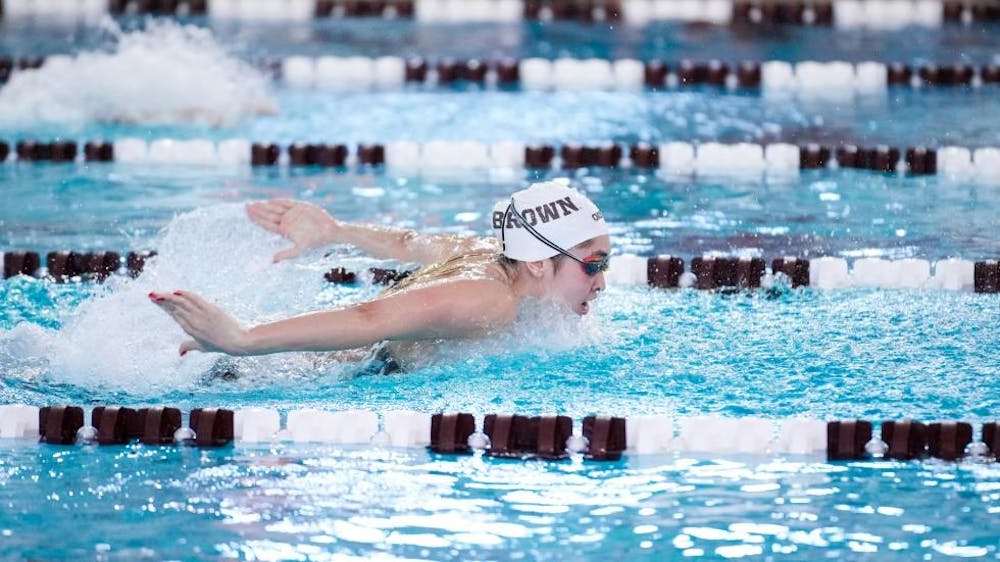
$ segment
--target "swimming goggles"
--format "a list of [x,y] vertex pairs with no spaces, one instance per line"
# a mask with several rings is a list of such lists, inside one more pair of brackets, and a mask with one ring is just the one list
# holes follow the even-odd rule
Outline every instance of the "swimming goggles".
[[591,277],[608,270],[610,265],[610,256],[606,254],[595,254],[582,259],[575,256],[548,239],[530,225],[516,208],[512,198],[505,213],[501,227],[501,243],[505,249],[505,232],[508,214],[513,214],[523,228],[524,228],[538,240],[547,246],[561,254],[570,258],[580,264],[585,274]]

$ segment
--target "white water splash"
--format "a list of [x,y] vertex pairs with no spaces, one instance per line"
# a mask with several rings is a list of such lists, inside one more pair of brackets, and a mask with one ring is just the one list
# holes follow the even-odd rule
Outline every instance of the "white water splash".
[[[273,265],[271,256],[289,243],[249,222],[242,205],[230,204],[198,209],[174,218],[154,243],[159,255],[147,261],[143,274],[136,279],[112,277],[97,295],[68,312],[61,328],[54,331],[23,322],[7,332],[0,332],[0,367],[25,379],[43,379],[85,387],[118,390],[141,396],[197,385],[221,358],[220,354],[191,353],[182,358],[177,354],[180,343],[188,338],[177,324],[147,298],[150,291],[165,292],[181,289],[195,291],[231,313],[246,326],[327,307],[348,305],[374,295],[377,289],[346,290],[334,295],[321,274],[336,264],[360,271],[372,261],[337,254],[327,257],[312,254]],[[430,348],[427,355],[414,366],[465,361],[471,357],[504,355],[511,352],[560,350],[601,339],[598,320],[589,317],[582,321],[573,313],[550,302],[526,300],[514,325],[486,340],[454,341]],[[357,372],[357,364],[324,364],[322,354],[288,353],[260,357],[224,359],[224,364],[240,373],[239,386],[257,388],[271,384],[287,384],[297,380],[336,377]]]
[[[196,210],[173,219],[154,245],[160,254],[148,261],[142,275],[134,280],[118,276],[107,281],[100,295],[86,301],[72,311],[59,330],[44,330],[29,324],[21,324],[0,337],[3,347],[18,350],[13,370],[24,377],[27,364],[36,365],[30,372],[58,381],[88,387],[114,388],[139,395],[195,384],[220,356],[213,354],[190,354],[184,358],[178,356],[178,346],[187,337],[173,321],[147,298],[150,291],[164,292],[182,289],[196,291],[229,311],[243,322],[256,322],[297,314],[317,307],[316,298],[324,287],[320,266],[300,260],[271,264],[271,256],[288,243],[250,223],[241,205],[225,205]],[[304,357],[289,355],[279,361],[308,364]],[[36,364],[39,357],[48,358],[42,370]]]
[[124,122],[154,124],[193,123],[220,126],[230,125],[249,115],[277,113],[277,105],[270,92],[267,78],[251,66],[229,55],[215,40],[209,30],[164,20],[150,23],[145,30],[127,33],[112,29],[116,42],[111,52],[98,51],[49,58],[40,69],[15,72],[8,83],[0,91],[0,125],[51,123],[80,125],[89,122]]

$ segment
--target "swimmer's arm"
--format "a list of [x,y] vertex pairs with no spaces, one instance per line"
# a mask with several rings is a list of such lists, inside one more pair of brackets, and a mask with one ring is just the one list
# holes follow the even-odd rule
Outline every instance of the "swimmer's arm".
[[224,352],[233,355],[258,355],[288,351],[333,351],[367,346],[385,340],[402,340],[407,341],[442,338],[464,338],[488,332],[512,321],[516,312],[517,300],[506,286],[494,281],[476,280],[451,282],[403,292],[384,298],[341,309],[306,314],[245,329],[220,308],[189,292],[177,292],[171,295],[151,293],[150,297],[169,314],[193,339],[182,343],[180,351],[182,355],[191,350]]
[[424,234],[416,231],[361,224],[341,223],[341,232],[338,242],[351,244],[368,254],[381,259],[393,259],[405,262],[414,262],[426,265],[444,260],[456,255],[476,250],[496,249],[484,238],[445,234]]
[[415,231],[337,221],[319,206],[283,198],[249,203],[246,208],[249,216],[256,224],[268,230],[282,235],[293,243],[293,247],[278,252],[274,257],[275,262],[294,257],[308,250],[334,244],[350,244],[375,257],[424,264],[440,261],[457,254],[478,249],[492,249],[487,240],[482,238],[443,234],[437,235],[422,234]]

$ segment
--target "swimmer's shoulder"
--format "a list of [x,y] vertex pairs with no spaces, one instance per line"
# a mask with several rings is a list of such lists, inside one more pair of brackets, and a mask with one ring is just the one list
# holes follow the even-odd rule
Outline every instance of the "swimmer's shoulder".
[[491,330],[512,322],[517,314],[519,300],[511,284],[503,279],[487,276],[472,278],[454,278],[441,281],[428,288],[435,294],[434,300],[443,301],[449,310],[448,315],[458,322],[469,322],[481,329]]

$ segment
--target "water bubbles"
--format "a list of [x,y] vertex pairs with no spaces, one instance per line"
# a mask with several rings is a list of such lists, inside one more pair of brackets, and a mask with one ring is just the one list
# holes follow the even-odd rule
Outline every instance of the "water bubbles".
[[991,460],[989,447],[982,441],[968,443],[964,451],[965,457],[972,462],[988,462]]
[[678,281],[678,286],[681,288],[689,288],[694,287],[697,281],[697,277],[694,273],[690,272],[684,272],[679,276]]
[[77,444],[86,445],[92,445],[97,442],[98,430],[92,426],[83,426],[77,430],[75,439]]
[[475,450],[484,450],[490,447],[491,442],[488,436],[482,432],[475,432],[469,436],[467,442],[470,447]]
[[567,439],[566,448],[570,453],[577,454],[583,453],[589,449],[589,441],[585,436],[573,434]]
[[111,52],[96,50],[58,59],[58,64],[46,64],[36,70],[15,73],[0,92],[0,123],[36,122],[77,123],[94,121],[148,123],[194,123],[218,126],[232,125],[248,115],[277,113],[277,105],[269,89],[268,79],[261,72],[226,52],[208,30],[165,21],[149,24],[144,30],[128,33],[116,32],[117,43]]
[[370,442],[371,445],[377,447],[387,447],[391,445],[391,438],[388,432],[382,430],[377,432],[371,437]]
[[760,283],[761,289],[770,289],[774,287],[776,283],[776,279],[774,275],[770,273],[766,273],[761,277]]
[[193,429],[186,427],[181,427],[175,431],[173,437],[175,442],[179,444],[187,444],[194,441],[197,436]]
[[883,441],[877,437],[874,437],[865,444],[865,451],[873,458],[880,459],[884,457],[888,450],[888,445]]
[[275,432],[272,438],[272,441],[280,443],[281,442],[289,442],[293,441],[291,432],[285,428]]

